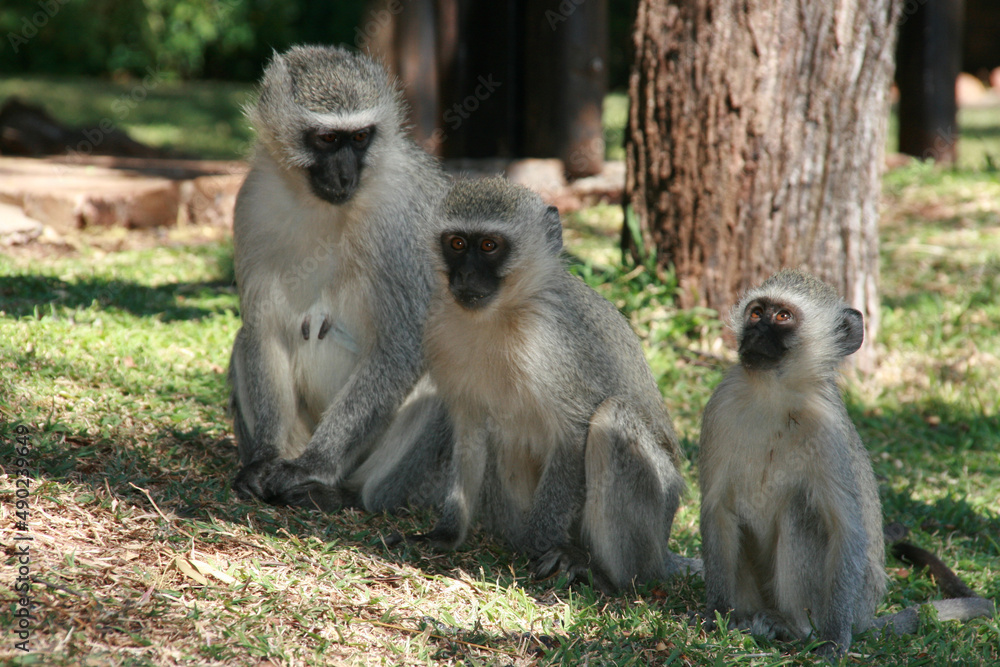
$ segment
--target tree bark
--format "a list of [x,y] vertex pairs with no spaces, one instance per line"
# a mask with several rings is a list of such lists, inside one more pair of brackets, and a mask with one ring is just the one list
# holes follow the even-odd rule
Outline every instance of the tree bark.
[[[878,328],[878,206],[899,0],[639,0],[633,35],[636,54],[630,76],[630,116],[626,140],[627,168],[625,203],[638,219],[642,247],[655,249],[657,265],[677,271],[680,306],[710,306],[724,315],[743,291],[783,267],[801,267],[828,282],[865,315],[867,338],[874,341]],[[625,225],[623,244],[641,255]],[[872,345],[858,364],[870,368]]]

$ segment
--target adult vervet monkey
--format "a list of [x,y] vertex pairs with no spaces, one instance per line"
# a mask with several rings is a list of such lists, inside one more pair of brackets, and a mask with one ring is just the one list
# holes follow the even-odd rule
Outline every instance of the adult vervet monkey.
[[454,420],[456,474],[433,532],[413,537],[450,550],[462,543],[476,518],[515,549],[529,556],[536,577],[564,570],[571,579],[590,569],[597,585],[609,591],[701,566],[671,553],[667,542],[684,483],[677,470],[681,456],[673,426],[635,333],[615,307],[566,271],[561,257],[562,231],[558,212],[530,191],[499,178],[455,183],[444,201],[432,242],[437,260],[438,283],[429,312],[425,340],[430,372]]
[[442,407],[426,381],[417,386],[424,369],[421,340],[432,279],[427,250],[419,240],[446,185],[439,166],[404,134],[405,109],[400,91],[381,66],[366,56],[335,47],[299,46],[274,56],[263,76],[258,103],[247,111],[258,138],[251,169],[237,199],[234,227],[235,268],[243,322],[235,341],[230,364],[231,408],[242,467],[233,484],[238,494],[272,503],[335,509],[345,501],[361,501],[369,509],[390,509],[411,500],[432,501],[441,486],[439,461],[450,449],[450,427]]
[[[874,475],[866,449],[848,415],[836,381],[840,360],[860,348],[864,333],[862,314],[842,301],[833,288],[802,272],[785,270],[748,292],[731,312],[731,323],[738,345],[740,363],[730,370],[709,401],[703,419],[700,447],[701,526],[709,626],[717,613],[730,613],[730,625],[774,638],[806,638],[814,635],[825,642],[818,650],[829,657],[844,655],[854,632],[887,625],[897,632],[915,631],[916,614],[911,610],[876,620],[873,615],[886,590],[881,507]],[[986,610],[982,598],[935,601],[940,618],[970,618]]]

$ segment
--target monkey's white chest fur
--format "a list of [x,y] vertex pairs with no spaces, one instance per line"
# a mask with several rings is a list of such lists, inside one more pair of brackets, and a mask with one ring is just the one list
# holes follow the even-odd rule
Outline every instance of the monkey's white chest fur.
[[[822,477],[817,477],[828,454],[823,448],[823,441],[812,436],[822,430],[823,411],[809,399],[805,400],[791,390],[755,387],[745,384],[736,391],[726,392],[724,400],[711,406],[711,411],[726,415],[726,419],[717,421],[703,443],[702,458],[704,493],[709,503],[722,507],[733,513],[765,543],[773,539],[787,503],[795,502],[804,487],[814,489],[822,486]],[[769,395],[768,389],[784,395]]]
[[432,304],[426,340],[432,376],[455,421],[457,432],[487,429],[487,444],[496,466],[498,478],[511,500],[516,500],[525,512],[548,460],[560,443],[584,438],[589,415],[575,414],[578,410],[562,397],[560,389],[541,380],[557,376],[549,367],[559,364],[560,350],[551,345],[530,312],[486,318],[460,312],[460,306],[447,298]]
[[[323,204],[305,205],[287,190],[265,196],[254,196],[240,203],[241,222],[246,225],[237,248],[237,275],[245,302],[254,304],[257,312],[243,315],[261,319],[270,330],[280,332],[278,340],[289,368],[301,423],[290,436],[292,450],[304,447],[324,411],[355,370],[361,352],[358,341],[364,341],[369,327],[366,302],[367,286],[362,273],[354,267],[345,242],[345,231],[352,223],[340,209]],[[264,173],[275,167],[267,161],[258,168]],[[241,275],[241,264],[255,269]],[[274,377],[289,377],[287,372],[275,371]]]

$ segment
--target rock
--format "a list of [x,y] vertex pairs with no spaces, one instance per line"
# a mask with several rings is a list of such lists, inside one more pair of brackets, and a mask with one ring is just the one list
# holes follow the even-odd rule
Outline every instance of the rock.
[[24,214],[61,232],[96,226],[104,227],[147,228],[189,223],[196,224],[231,225],[235,198],[247,168],[241,163],[130,159],[126,158],[42,159],[0,157],[0,201],[19,207]]
[[28,243],[41,235],[45,226],[39,221],[25,215],[21,208],[10,204],[0,203],[0,245],[7,246]]
[[964,72],[959,74],[956,80],[956,99],[959,106],[965,106],[982,102],[986,96],[987,90],[985,85],[976,76]]
[[512,161],[508,164],[505,171],[508,180],[531,188],[542,194],[551,196],[557,194],[566,187],[567,183],[563,163],[558,159],[529,158]]
[[602,203],[609,204],[621,204],[625,184],[626,170],[624,161],[608,161],[603,164],[602,171],[598,175],[582,178],[571,182],[569,187],[584,207]]

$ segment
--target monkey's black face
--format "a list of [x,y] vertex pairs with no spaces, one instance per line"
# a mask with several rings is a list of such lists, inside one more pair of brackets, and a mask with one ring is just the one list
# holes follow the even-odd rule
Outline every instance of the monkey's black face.
[[305,133],[304,142],[313,155],[314,161],[308,168],[309,180],[312,191],[318,197],[333,204],[343,204],[352,197],[358,186],[363,165],[363,158],[375,135],[375,126],[352,130],[310,130]]
[[771,370],[777,366],[794,342],[800,316],[796,309],[786,304],[765,299],[759,299],[749,304],[743,313],[743,328],[738,351],[741,364],[749,370]]
[[478,310],[488,305],[498,293],[502,279],[501,270],[510,253],[510,244],[502,237],[495,234],[465,233],[455,231],[443,233],[440,238],[440,247],[447,268],[450,292],[460,305],[469,310]]

